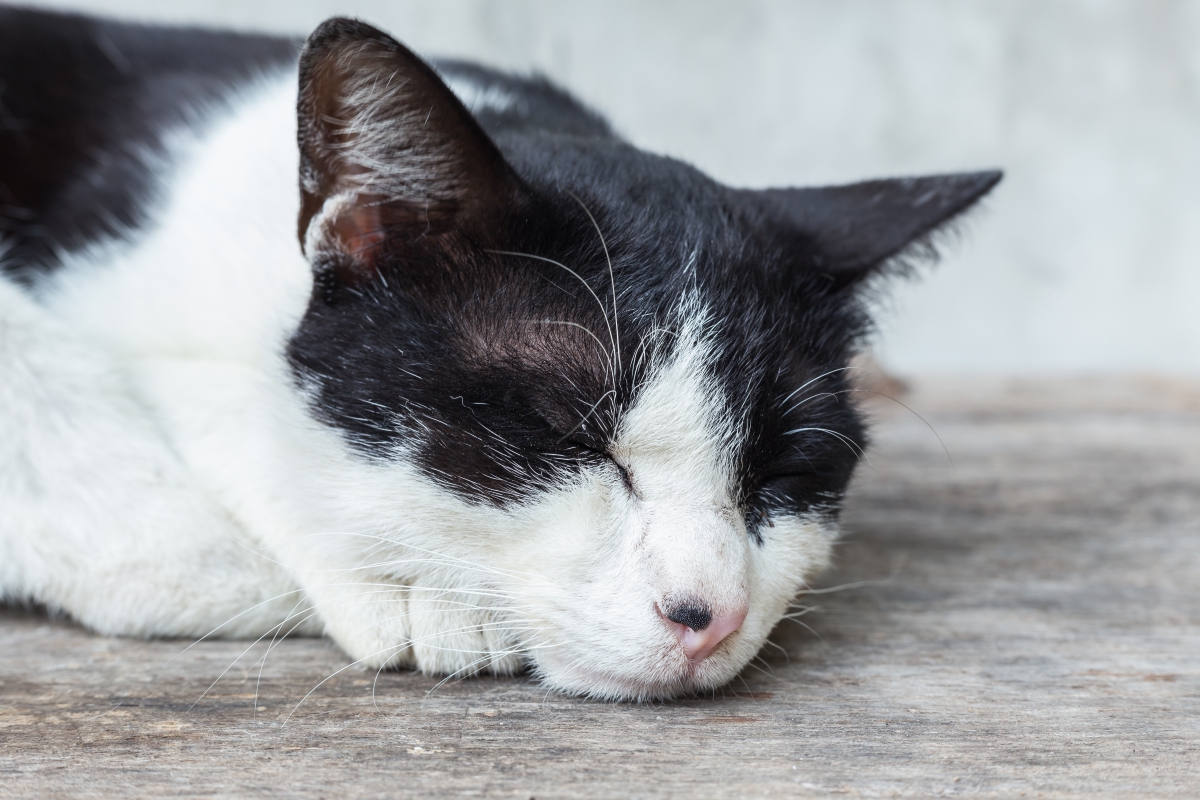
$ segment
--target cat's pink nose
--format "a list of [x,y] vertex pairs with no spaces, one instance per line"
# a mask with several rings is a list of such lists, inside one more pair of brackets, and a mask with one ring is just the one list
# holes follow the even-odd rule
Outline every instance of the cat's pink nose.
[[727,613],[713,613],[703,605],[690,603],[671,608],[668,614],[659,609],[660,614],[672,629],[689,660],[694,663],[698,663],[708,656],[724,639],[740,628],[747,615],[747,607],[742,607]]

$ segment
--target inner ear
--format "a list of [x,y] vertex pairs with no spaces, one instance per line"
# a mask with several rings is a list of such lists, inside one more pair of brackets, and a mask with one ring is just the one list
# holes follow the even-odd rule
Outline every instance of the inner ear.
[[391,236],[412,239],[436,235],[448,229],[481,229],[493,210],[503,208],[520,184],[497,148],[454,94],[427,64],[390,36],[362,22],[334,17],[317,28],[308,40],[300,58],[298,115],[301,203],[298,234],[308,257],[331,256],[353,272],[371,272],[382,246]]

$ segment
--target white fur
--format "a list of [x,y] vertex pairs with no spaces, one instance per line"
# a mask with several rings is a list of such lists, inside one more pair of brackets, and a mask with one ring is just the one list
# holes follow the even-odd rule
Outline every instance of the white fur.
[[[606,697],[654,697],[725,683],[752,657],[807,576],[825,563],[835,531],[815,519],[777,517],[758,546],[733,502],[729,451],[738,429],[705,367],[714,355],[704,308],[688,300],[669,324],[677,344],[652,369],[638,401],[624,416],[613,454],[632,476],[631,494],[614,466],[596,468],[526,504],[505,510],[466,502],[435,484],[403,458],[371,460],[352,452],[338,433],[313,419],[282,358],[283,347],[302,316],[312,283],[296,237],[295,73],[259,85],[200,138],[179,136],[177,164],[155,223],[126,247],[108,246],[81,257],[31,297],[0,281],[0,593],[59,606],[100,632],[195,636],[228,622],[220,633],[247,637],[297,625],[300,631],[325,630],[355,659],[370,665],[411,665],[435,673],[508,672],[529,663],[551,687]],[[700,597],[718,611],[749,603],[747,621],[712,656],[693,667],[654,608],[672,597]]]

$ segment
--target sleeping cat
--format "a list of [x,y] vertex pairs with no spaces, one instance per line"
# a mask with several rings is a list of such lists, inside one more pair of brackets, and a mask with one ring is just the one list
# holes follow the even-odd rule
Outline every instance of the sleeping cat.
[[425,63],[382,31],[350,19],[327,20],[306,41],[128,25],[24,10],[0,11],[0,595],[60,609],[94,630],[115,635],[271,637],[326,633],[360,663],[457,675],[530,671],[554,689],[606,698],[661,698],[724,684],[752,658],[798,591],[828,560],[843,494],[865,442],[847,366],[869,328],[863,290],[997,184],[998,172],[875,181],[825,189],[728,189],[681,162],[636,150],[602,119],[552,84],[458,62]]

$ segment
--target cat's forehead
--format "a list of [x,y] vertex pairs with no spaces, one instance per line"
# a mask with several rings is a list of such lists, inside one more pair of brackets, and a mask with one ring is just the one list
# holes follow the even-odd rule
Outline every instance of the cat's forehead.
[[672,248],[690,237],[692,246],[722,247],[754,232],[739,224],[736,194],[689,164],[670,157],[645,152],[619,140],[590,140],[549,136],[533,140],[522,138],[499,140],[515,169],[537,191],[550,195],[583,198],[594,215],[608,219],[614,230],[605,230],[606,235],[642,238],[645,244],[656,243]]

